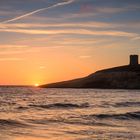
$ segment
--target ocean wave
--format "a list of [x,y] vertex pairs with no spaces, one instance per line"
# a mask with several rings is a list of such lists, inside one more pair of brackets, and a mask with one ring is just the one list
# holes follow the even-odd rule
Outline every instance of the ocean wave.
[[15,127],[24,127],[28,125],[15,120],[11,120],[7,119],[9,120],[4,119],[0,119],[0,127],[4,127],[6,126],[10,127],[8,126]]
[[140,106],[140,102],[119,102],[115,104],[114,107],[127,107],[136,106]]
[[18,110],[25,110],[29,109],[29,107],[21,106],[17,107]]
[[38,119],[34,120],[36,119],[30,119],[26,120],[28,123],[35,124],[47,125],[51,123],[51,124],[55,123],[56,124],[61,124],[59,123],[63,124],[61,123],[75,125],[80,125],[95,126],[103,126],[116,127],[120,127],[120,126],[112,124],[110,124],[103,122],[99,122],[92,119],[87,120],[79,117],[80,118],[74,118],[74,119],[59,117],[61,118],[50,118]]
[[139,111],[137,112],[129,112],[122,114],[102,114],[88,115],[83,117],[90,117],[100,119],[114,119],[127,120],[131,119],[140,120],[140,112]]
[[65,103],[54,103],[54,104],[40,105],[36,105],[32,104],[28,106],[35,107],[37,107],[51,109],[60,108],[61,109],[66,108],[70,108],[68,109],[73,108],[84,108],[89,107],[89,104],[87,103],[79,104]]

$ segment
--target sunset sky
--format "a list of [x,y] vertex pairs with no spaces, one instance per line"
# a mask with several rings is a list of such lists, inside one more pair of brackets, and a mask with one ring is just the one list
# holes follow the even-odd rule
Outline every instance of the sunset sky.
[[140,54],[140,0],[0,0],[0,84],[11,84],[28,85],[41,84],[65,80],[82,77],[101,69],[116,66],[124,65],[129,63],[128,59],[130,54]]

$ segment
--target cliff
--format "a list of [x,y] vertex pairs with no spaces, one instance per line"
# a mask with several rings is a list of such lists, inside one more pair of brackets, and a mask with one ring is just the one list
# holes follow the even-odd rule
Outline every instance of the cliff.
[[126,65],[124,66],[116,67],[108,69],[98,71],[94,73],[89,75],[89,76],[77,79],[66,81],[49,84],[43,85],[39,87],[48,88],[96,88],[113,89],[140,89],[140,65]]

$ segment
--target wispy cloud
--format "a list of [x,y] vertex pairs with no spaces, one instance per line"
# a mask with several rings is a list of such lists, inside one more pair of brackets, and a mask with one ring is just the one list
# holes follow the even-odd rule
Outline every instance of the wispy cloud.
[[47,10],[60,6],[66,5],[71,3],[75,1],[76,0],[67,0],[69,1],[62,2],[52,5],[52,6],[39,9],[36,10],[25,14],[17,17],[15,18],[10,19],[2,22],[0,23],[8,23],[19,20],[20,19],[22,19],[26,17],[30,16],[39,12]]
[[136,6],[128,6],[124,7],[97,7],[96,10],[97,13],[103,13],[112,14],[124,12],[131,11],[138,9],[140,9],[140,7]]
[[0,49],[4,49],[2,50],[7,49],[11,49],[9,50],[14,49],[22,49],[30,47],[26,45],[16,45],[10,44],[12,45],[8,44],[10,45],[2,45],[1,44]]
[[76,22],[71,23],[73,22],[69,23],[49,23],[51,24],[47,23],[41,23],[43,24],[38,23],[34,24],[35,23],[22,23],[8,24],[9,23],[5,24],[0,24],[0,28],[45,28],[49,27],[47,28],[52,27],[64,27],[62,28],[67,27],[76,27],[80,28],[89,27],[94,28],[92,27],[99,28],[112,28],[120,26],[120,25],[113,23],[102,22],[94,21],[95,22],[89,21],[91,22],[78,22],[74,23]]
[[40,66],[39,69],[45,69],[47,67],[43,66]]
[[80,29],[68,29],[62,30],[64,29],[60,30],[36,30],[20,29],[0,29],[0,31],[5,32],[12,32],[25,34],[29,34],[44,35],[48,35],[63,34],[70,34],[85,35],[89,35],[104,36],[115,36],[124,37],[122,36],[127,37],[137,37],[140,35],[136,33],[135,33],[120,31],[113,30],[101,31],[94,30]]
[[82,59],[87,59],[93,57],[90,55],[82,55],[78,57]]
[[21,58],[11,58],[7,57],[9,58],[0,58],[0,61],[21,61],[25,59]]
[[33,47],[25,45],[19,45],[21,44],[17,45],[19,44],[15,45],[10,44],[12,45],[6,45],[0,44],[0,55],[3,56],[15,55],[20,54],[34,53],[38,53],[39,50],[36,48],[32,49]]
[[137,37],[131,39],[134,40],[132,41],[140,40],[140,36]]

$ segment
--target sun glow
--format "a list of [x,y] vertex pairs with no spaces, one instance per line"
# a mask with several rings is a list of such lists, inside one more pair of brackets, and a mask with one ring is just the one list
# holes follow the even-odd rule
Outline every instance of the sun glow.
[[33,86],[38,87],[40,85],[37,83]]

